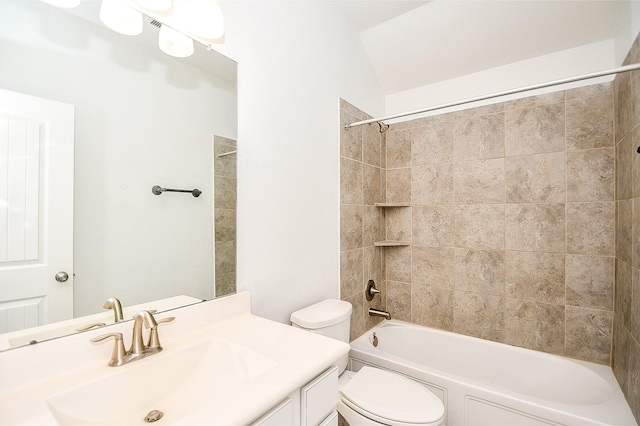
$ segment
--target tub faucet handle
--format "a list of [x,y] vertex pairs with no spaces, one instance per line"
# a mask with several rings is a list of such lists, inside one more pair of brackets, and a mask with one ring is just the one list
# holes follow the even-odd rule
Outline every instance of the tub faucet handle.
[[380,290],[376,289],[375,287],[375,283],[372,279],[367,282],[367,288],[366,286],[365,294],[367,301],[371,301],[374,297],[375,295],[380,293]]

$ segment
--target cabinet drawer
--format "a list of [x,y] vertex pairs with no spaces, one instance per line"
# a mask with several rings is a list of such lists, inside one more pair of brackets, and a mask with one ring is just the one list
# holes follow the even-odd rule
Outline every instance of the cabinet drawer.
[[301,389],[301,424],[304,426],[308,425],[313,426],[317,425],[329,415],[337,407],[338,389],[338,368],[333,366]]

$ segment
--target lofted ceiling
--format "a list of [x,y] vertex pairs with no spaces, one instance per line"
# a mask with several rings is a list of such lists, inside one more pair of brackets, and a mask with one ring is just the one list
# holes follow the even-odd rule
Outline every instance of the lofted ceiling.
[[615,18],[620,1],[602,0],[436,0],[431,1],[377,0],[336,0],[335,4],[357,29],[385,94],[390,94],[560,51],[615,38]]

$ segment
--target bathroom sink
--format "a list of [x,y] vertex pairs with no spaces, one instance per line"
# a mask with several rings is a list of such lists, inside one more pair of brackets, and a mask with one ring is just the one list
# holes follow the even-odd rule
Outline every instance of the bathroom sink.
[[208,424],[206,416],[220,404],[221,396],[232,388],[245,384],[275,366],[276,362],[269,358],[228,341],[216,338],[209,339],[174,352],[166,351],[118,368],[104,367],[107,373],[101,378],[51,396],[46,401],[50,410],[59,424],[68,425],[115,424],[146,424],[145,417],[154,410],[162,412],[163,416],[156,424]]

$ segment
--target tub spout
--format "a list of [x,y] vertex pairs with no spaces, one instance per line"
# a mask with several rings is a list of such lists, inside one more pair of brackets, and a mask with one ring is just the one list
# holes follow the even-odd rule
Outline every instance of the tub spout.
[[373,308],[369,308],[368,312],[370,317],[371,316],[382,317],[388,320],[391,320],[391,316],[389,312]]

